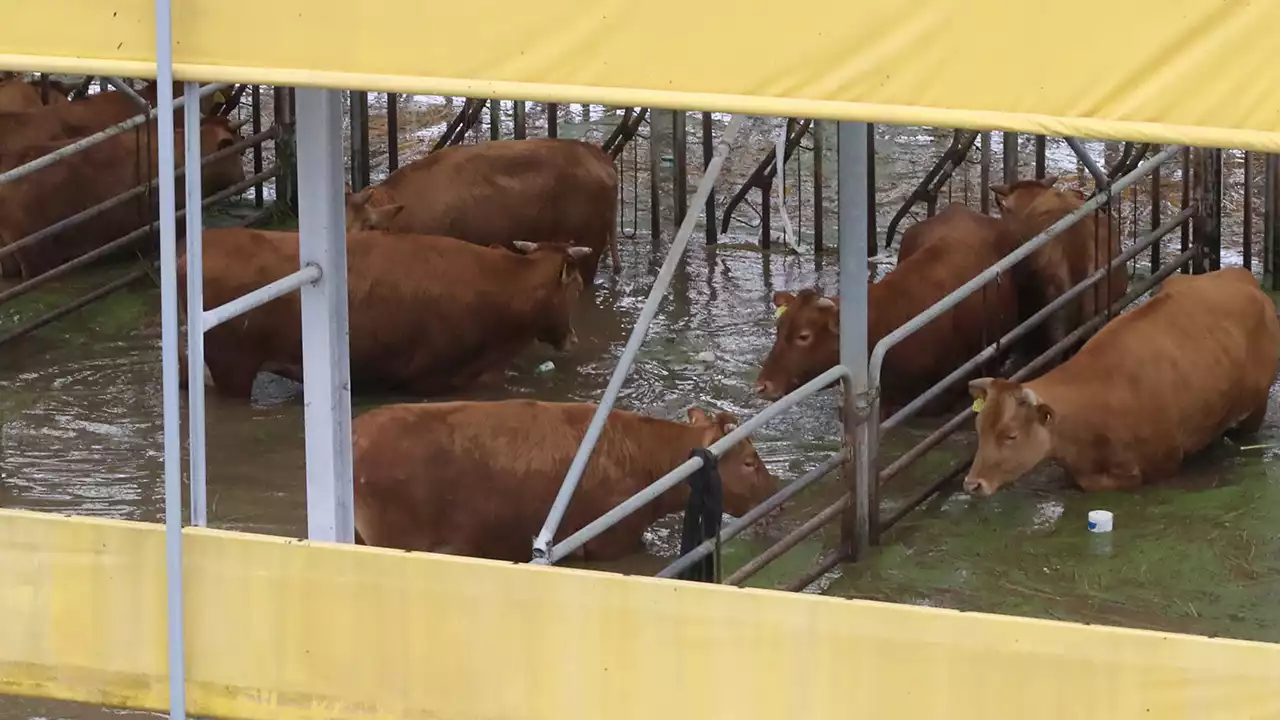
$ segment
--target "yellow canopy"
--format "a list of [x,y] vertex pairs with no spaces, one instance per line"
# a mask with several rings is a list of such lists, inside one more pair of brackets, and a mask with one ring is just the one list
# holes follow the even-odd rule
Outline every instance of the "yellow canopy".
[[[174,0],[175,64],[179,78],[705,110],[956,127],[1280,151],[1280,64],[1274,57],[1272,36],[1280,26],[1280,3],[1273,0],[1079,0],[1052,3],[1033,0],[816,0],[803,4],[669,0],[538,0],[534,2],[421,2],[417,0],[278,0],[246,5],[217,0]],[[7,3],[7,32],[0,37],[0,64],[12,69],[146,76],[154,74],[153,0],[48,0]]]

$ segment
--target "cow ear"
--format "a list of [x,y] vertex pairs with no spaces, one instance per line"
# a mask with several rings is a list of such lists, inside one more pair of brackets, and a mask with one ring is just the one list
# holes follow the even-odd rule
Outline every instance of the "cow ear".
[[1003,199],[1008,195],[1010,190],[1009,185],[1005,184],[995,184],[990,186],[990,190],[993,196],[998,199]]
[[696,407],[691,407],[686,412],[687,421],[691,424],[697,425],[704,424],[709,424],[711,420],[704,411]]
[[795,300],[796,296],[792,293],[784,291],[778,291],[774,293],[773,292],[772,301],[775,307],[779,308],[784,307]]
[[1056,419],[1056,414],[1052,407],[1044,403],[1040,403],[1035,406],[1037,419],[1040,424],[1047,427],[1053,424]]
[[566,260],[566,262],[561,266],[560,281],[562,285],[567,285],[571,282],[573,278],[579,274],[576,264],[570,260]]
[[1046,188],[1053,188],[1059,179],[1057,175],[1048,175],[1040,180],[1039,179],[1039,184]]
[[995,378],[987,377],[971,380],[968,386],[971,396],[975,399],[985,400],[989,393]]
[[399,204],[393,204],[370,210],[370,220],[374,228],[383,228],[389,224],[405,207]]
[[732,432],[738,427],[739,423],[738,419],[733,414],[726,412],[720,412],[716,414],[715,419],[721,433],[726,435]]

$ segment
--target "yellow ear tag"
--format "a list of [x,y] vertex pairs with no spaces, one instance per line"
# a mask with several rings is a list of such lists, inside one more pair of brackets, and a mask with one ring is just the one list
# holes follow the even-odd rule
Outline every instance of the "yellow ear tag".
[[213,97],[214,101],[218,103],[222,103],[226,101],[226,98],[221,91],[217,91]]
[[973,412],[977,413],[981,413],[985,405],[985,402],[983,398],[975,398],[972,406]]
[[782,305],[776,307],[774,315],[775,320],[781,317],[785,313],[787,309],[787,305]]

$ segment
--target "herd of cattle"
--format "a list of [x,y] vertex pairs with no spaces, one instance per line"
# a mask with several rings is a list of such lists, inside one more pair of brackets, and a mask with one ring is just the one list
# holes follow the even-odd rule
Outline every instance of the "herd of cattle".
[[[399,393],[440,400],[500,379],[513,359],[536,341],[567,352],[577,343],[572,320],[607,248],[614,273],[621,269],[616,240],[618,178],[610,158],[598,146],[574,140],[535,139],[449,147],[394,171],[383,183],[346,196],[351,383],[355,393]],[[980,445],[964,488],[988,495],[1051,458],[1085,490],[1129,489],[1176,474],[1183,459],[1234,427],[1247,433],[1260,428],[1280,359],[1280,328],[1274,304],[1246,269],[1227,270],[1169,278],[1144,305],[1107,324],[1073,355],[1029,383],[972,375],[923,409],[934,415],[973,401]],[[353,425],[357,541],[373,545],[523,561],[545,517],[596,406],[588,403],[452,400],[387,405],[362,414]],[[1120,254],[1120,234],[1110,215],[1095,212],[888,352],[882,374],[881,412],[900,408]],[[1049,178],[993,187],[999,218],[953,204],[904,233],[896,267],[869,288],[869,343],[876,342],[1083,204],[1084,197]],[[560,528],[560,538],[576,531],[736,427],[735,416],[692,408],[683,423],[613,410]],[[6,245],[137,184],[140,142],[154,150],[153,134],[125,133],[76,158],[0,188],[0,245]],[[300,296],[293,292],[210,330],[205,339],[205,380],[221,395],[248,401],[259,371],[302,380]],[[776,337],[755,387],[762,399],[777,399],[838,363],[839,299],[804,289],[774,293]],[[217,307],[298,269],[298,232],[224,228],[204,231],[204,309]],[[6,170],[137,113],[130,97],[103,93],[81,100],[3,109],[0,153]],[[4,274],[32,276],[151,221],[155,206],[143,206],[79,227],[5,258]],[[1040,330],[1003,349],[1000,361],[1039,355],[1125,295],[1130,280],[1124,266],[1053,314]],[[740,515],[779,489],[748,439],[719,460],[726,512]],[[647,525],[684,505],[687,488],[679,486],[582,548],[582,559],[608,560],[639,551]],[[205,189],[227,188],[244,178],[238,155],[205,166]],[[237,133],[225,119],[205,117],[201,126],[205,154],[235,143]],[[0,87],[0,104],[33,87],[12,79]],[[185,256],[179,260],[179,283],[186,282]]]

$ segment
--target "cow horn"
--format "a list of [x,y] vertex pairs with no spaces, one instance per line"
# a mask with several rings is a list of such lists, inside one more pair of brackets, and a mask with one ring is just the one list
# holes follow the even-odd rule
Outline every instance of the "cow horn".
[[568,251],[569,255],[576,259],[581,259],[591,254],[593,250],[588,247],[575,246],[569,248]]
[[518,241],[513,241],[512,245],[518,250],[524,253],[531,253],[537,250],[538,248],[537,244],[530,242],[516,240]]

